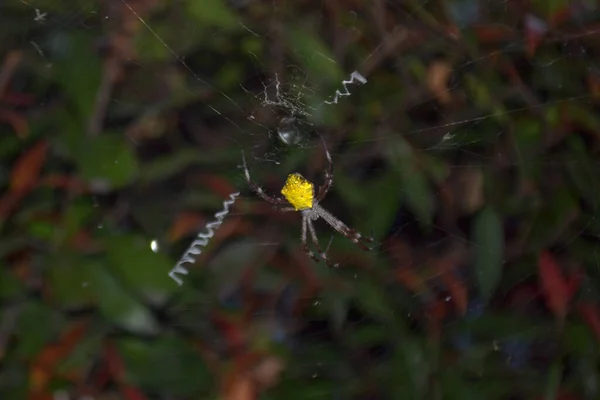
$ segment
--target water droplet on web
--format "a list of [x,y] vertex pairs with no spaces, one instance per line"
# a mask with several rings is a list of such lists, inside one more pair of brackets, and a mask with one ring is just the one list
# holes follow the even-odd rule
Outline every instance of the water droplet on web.
[[294,145],[299,143],[301,139],[301,134],[297,124],[295,118],[289,117],[285,117],[281,119],[281,120],[277,129],[278,137],[287,145]]
[[156,239],[155,239],[150,242],[150,246],[151,250],[155,253],[157,253],[160,249],[158,242]]

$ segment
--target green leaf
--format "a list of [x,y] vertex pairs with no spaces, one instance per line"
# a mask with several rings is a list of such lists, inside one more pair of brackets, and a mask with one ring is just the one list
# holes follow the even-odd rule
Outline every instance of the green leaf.
[[228,6],[224,0],[204,0],[200,1],[194,0],[189,0],[187,4],[187,10],[201,25],[218,27],[224,29],[229,29],[242,28],[239,24],[236,16]]
[[88,273],[88,266],[89,260],[82,255],[77,253],[62,251],[48,257],[46,261],[48,266],[46,274],[46,278],[54,300],[62,307],[69,307],[78,308],[88,306],[93,300],[93,295],[88,287],[89,280]]
[[557,360],[552,365],[547,376],[546,390],[545,391],[544,399],[549,400],[556,400],[561,384],[563,369],[561,362]]
[[19,356],[27,359],[34,356],[41,351],[46,344],[58,337],[61,328],[64,323],[64,318],[57,312],[45,304],[35,301],[30,301],[18,308],[18,322],[14,333],[19,339],[16,345],[16,352]]
[[432,190],[427,178],[423,171],[419,168],[416,157],[413,150],[407,142],[403,139],[390,140],[392,141],[386,148],[388,158],[395,167],[400,179],[399,185],[408,208],[414,213],[423,228],[428,228],[431,226],[434,209],[434,200]]
[[103,64],[94,50],[93,42],[95,39],[81,32],[75,35],[69,34],[64,31],[59,31],[54,39],[56,56],[53,70],[56,71],[56,77],[70,101],[70,105],[76,110],[76,119],[83,125],[91,115],[95,106],[97,93],[101,79],[101,68]]
[[573,196],[568,188],[562,187],[555,189],[552,196],[548,199],[540,213],[537,214],[530,232],[530,237],[531,247],[537,250],[544,248],[562,234],[568,227],[568,226],[579,213],[579,202],[577,198]]
[[475,260],[474,264],[475,272],[480,293],[484,300],[489,300],[500,281],[502,273],[502,258],[504,242],[502,222],[494,209],[488,206],[481,211],[477,216],[474,222],[472,240],[475,245]]
[[[397,190],[394,186],[395,184],[395,174],[389,173],[368,184],[368,193],[377,193],[378,201],[368,203],[371,207],[371,212],[369,213],[368,224],[365,228],[369,228],[376,237],[382,237],[391,226],[397,213],[401,206],[401,200]],[[359,192],[364,201],[364,191],[358,190]]]
[[173,265],[169,258],[163,253],[154,253],[150,247],[150,240],[141,236],[125,235],[115,235],[105,239],[110,270],[130,288],[147,297],[155,305],[162,304],[166,299],[177,287],[168,275]]
[[383,322],[389,323],[395,320],[395,315],[390,302],[385,299],[384,293],[379,285],[366,279],[359,282],[355,282],[355,300],[364,311]]
[[123,328],[137,333],[146,334],[155,334],[158,330],[158,324],[154,317],[146,307],[123,288],[115,278],[98,262],[89,266],[90,288],[93,292],[95,296],[101,312],[108,320]]
[[17,296],[24,291],[25,287],[4,265],[0,263],[0,300],[12,298]]
[[135,178],[138,173],[139,165],[135,154],[122,137],[116,136],[108,132],[103,132],[100,137],[92,138],[87,138],[79,142],[79,150],[75,156],[79,165],[81,175],[87,180],[99,185],[105,186],[111,189],[116,189],[125,186]]
[[[211,390],[214,380],[198,353],[190,344],[172,334],[168,334],[151,343],[137,339],[122,339],[117,342],[117,346],[127,368],[129,381],[147,391],[162,393],[169,396],[198,397],[199,392],[206,395]],[[168,365],[168,368],[156,368],[161,365]]]

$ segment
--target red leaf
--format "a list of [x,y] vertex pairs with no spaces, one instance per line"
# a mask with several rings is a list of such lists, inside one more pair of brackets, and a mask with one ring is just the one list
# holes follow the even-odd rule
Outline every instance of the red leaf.
[[9,124],[13,129],[19,138],[22,139],[26,138],[29,132],[29,126],[27,120],[23,115],[13,111],[8,110],[0,109],[0,120]]
[[108,371],[115,381],[120,383],[124,379],[125,369],[124,365],[118,352],[116,348],[110,343],[106,343],[104,346],[104,355],[107,363]]
[[538,260],[538,269],[539,277],[547,307],[560,319],[564,319],[567,313],[568,305],[573,293],[570,283],[565,278],[561,271],[559,266],[553,256],[544,250],[541,254]]
[[228,347],[234,351],[241,348],[245,345],[246,341],[246,336],[244,332],[243,327],[231,321],[226,316],[216,313],[211,316],[212,321],[224,337],[227,343]]
[[583,319],[594,333],[600,342],[600,313],[597,305],[589,303],[584,303],[579,306],[578,310]]
[[538,47],[546,33],[548,29],[547,23],[534,15],[529,14],[525,16],[524,26],[526,39],[528,57],[533,57]]
[[502,42],[506,41],[510,41],[514,39],[514,32],[511,28],[501,25],[478,25],[473,27],[473,28],[478,39],[482,44]]
[[128,385],[122,385],[121,388],[121,392],[126,400],[146,400],[147,398],[138,388]]
[[464,284],[459,280],[456,277],[452,272],[448,271],[444,271],[441,276],[442,281],[443,281],[451,295],[452,300],[457,310],[460,314],[464,316],[466,314],[468,302],[468,293],[466,288]]
[[39,175],[45,160],[46,153],[48,148],[48,143],[44,141],[40,141],[22,155],[19,158],[12,169],[10,183],[10,190],[13,192],[19,192],[31,190],[38,181]]
[[24,190],[19,191],[15,191],[6,193],[0,199],[0,219],[3,219],[10,215],[13,209],[18,205],[21,200],[28,192]]

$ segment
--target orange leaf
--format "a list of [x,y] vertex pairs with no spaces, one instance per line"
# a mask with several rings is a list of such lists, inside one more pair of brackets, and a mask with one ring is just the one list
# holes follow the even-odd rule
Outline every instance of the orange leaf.
[[538,271],[539,277],[547,307],[560,319],[564,319],[567,313],[568,305],[573,292],[571,286],[562,273],[559,266],[553,256],[544,250],[541,254],[538,260]]
[[62,359],[67,356],[80,341],[87,328],[87,324],[83,323],[77,323],[62,335],[58,343],[48,346],[41,351],[33,362],[30,371],[30,388],[32,392],[40,392],[44,390],[50,379],[54,374],[54,369]]
[[256,399],[256,385],[250,377],[246,375],[237,375],[232,381],[230,385],[227,389],[223,397],[223,400],[251,400]]
[[448,63],[443,61],[439,61],[431,64],[428,69],[426,81],[429,89],[440,103],[446,105],[453,101],[451,93],[448,87],[448,82],[453,71],[453,67]]
[[44,141],[41,141],[37,143],[18,159],[13,168],[11,173],[10,188],[12,192],[18,192],[31,190],[34,187],[38,180],[40,172],[44,163],[46,154],[48,147],[48,143]]
[[415,273],[411,270],[407,268],[400,268],[397,273],[397,279],[407,288],[417,294],[421,295],[426,294],[430,294],[429,289],[422,277]]
[[513,29],[500,25],[478,25],[473,28],[477,37],[482,44],[514,40],[514,33]]
[[219,176],[206,174],[203,174],[200,178],[204,185],[206,186],[214,192],[225,198],[229,196],[231,193],[236,192],[235,187],[227,180]]
[[201,230],[205,224],[205,219],[198,213],[185,212],[178,215],[175,221],[171,227],[168,234],[168,238],[170,242],[174,242],[191,233],[197,234]]

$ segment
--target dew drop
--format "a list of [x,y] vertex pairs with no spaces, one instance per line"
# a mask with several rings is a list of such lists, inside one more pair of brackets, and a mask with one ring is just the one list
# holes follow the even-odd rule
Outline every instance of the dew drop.
[[299,143],[301,139],[301,134],[297,124],[295,118],[287,117],[283,117],[280,121],[277,131],[279,137],[281,141],[288,145],[294,145]]

